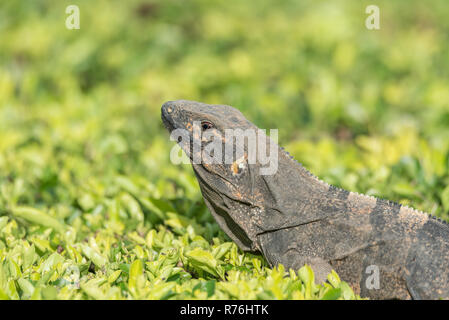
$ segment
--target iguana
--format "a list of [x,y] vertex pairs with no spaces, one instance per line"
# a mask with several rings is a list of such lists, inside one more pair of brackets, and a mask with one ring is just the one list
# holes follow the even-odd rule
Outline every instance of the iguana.
[[[244,158],[230,164],[220,163],[192,163],[205,203],[219,225],[242,250],[262,253],[271,266],[281,263],[288,268],[297,269],[308,263],[314,271],[318,282],[324,282],[327,275],[333,268],[360,296],[376,299],[449,299],[449,225],[436,217],[394,202],[341,189],[323,182],[307,170],[282,148],[276,145],[278,153],[278,169],[273,175],[260,175],[258,168],[262,165],[258,163],[248,164],[246,149]],[[239,110],[227,105],[211,105],[194,101],[178,100],[164,103],[161,110],[163,123],[171,133],[175,129],[185,129],[188,135],[178,141],[183,150],[193,159],[193,142],[198,135],[193,126],[200,124],[200,132],[222,136],[225,129],[258,129]],[[210,140],[202,138],[199,152],[203,155]],[[378,276],[378,286],[373,277]],[[222,137],[222,143],[226,144],[226,139]]]

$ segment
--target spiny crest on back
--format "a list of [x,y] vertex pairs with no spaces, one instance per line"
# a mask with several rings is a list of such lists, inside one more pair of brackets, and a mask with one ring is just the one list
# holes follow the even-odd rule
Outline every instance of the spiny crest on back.
[[[350,192],[354,194],[362,199],[365,199],[369,201],[376,201],[379,199],[384,202],[387,206],[400,206],[410,211],[420,215],[425,215],[432,219],[449,226],[449,222],[436,216],[408,206],[390,200],[372,196],[352,191]],[[337,191],[347,191],[341,188],[330,184],[322,180],[316,176],[307,169],[287,151],[284,147],[280,147],[280,148],[294,164],[298,166],[300,170],[301,170],[310,176],[315,181],[326,187],[333,188]]]

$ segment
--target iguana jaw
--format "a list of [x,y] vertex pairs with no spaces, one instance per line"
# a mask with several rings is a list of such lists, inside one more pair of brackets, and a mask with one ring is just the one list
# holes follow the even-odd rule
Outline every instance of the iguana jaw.
[[[252,180],[244,178],[240,181],[243,183],[239,186],[233,181],[221,176],[216,176],[211,172],[205,170],[203,166],[196,164],[192,164],[194,172],[197,177],[203,197],[207,206],[217,222],[225,233],[244,251],[258,251],[257,236],[257,231],[253,219],[255,212],[262,210],[257,207],[257,203],[251,194],[252,187],[247,184]],[[249,191],[243,191],[244,188]]]

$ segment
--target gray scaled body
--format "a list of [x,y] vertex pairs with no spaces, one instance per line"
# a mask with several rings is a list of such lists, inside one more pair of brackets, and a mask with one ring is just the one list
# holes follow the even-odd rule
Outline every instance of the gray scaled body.
[[[276,145],[278,153],[277,172],[269,175],[260,174],[261,164],[247,161],[247,150],[245,145],[245,157],[230,163],[192,163],[205,202],[219,225],[242,250],[261,252],[272,266],[281,263],[288,268],[298,269],[307,263],[312,267],[319,282],[325,281],[327,275],[333,268],[360,296],[378,299],[449,299],[449,225],[433,216],[393,202],[339,189],[318,179],[297,162],[283,149]],[[188,134],[177,141],[192,160],[197,153],[203,157],[214,137],[221,137],[221,143],[235,143],[222,138],[226,129],[258,130],[256,126],[249,121],[237,109],[224,105],[211,105],[192,101],[180,100],[166,102],[162,107],[162,119],[168,130],[182,129]],[[200,149],[193,147],[199,132]],[[379,282],[372,278],[377,274]],[[195,129],[198,122],[200,131]]]

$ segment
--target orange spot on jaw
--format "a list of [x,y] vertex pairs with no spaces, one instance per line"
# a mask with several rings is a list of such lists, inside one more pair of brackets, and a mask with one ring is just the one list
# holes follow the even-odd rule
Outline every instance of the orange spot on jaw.
[[238,169],[238,164],[235,162],[233,162],[231,168],[234,174],[238,174],[239,168]]
[[246,164],[244,164],[247,159],[247,154],[245,153],[243,157],[233,162],[231,166],[231,169],[235,175],[239,173],[240,170],[238,169],[244,169],[245,165]]
[[189,130],[193,129],[192,128],[192,124],[190,122],[186,124],[186,128]]

